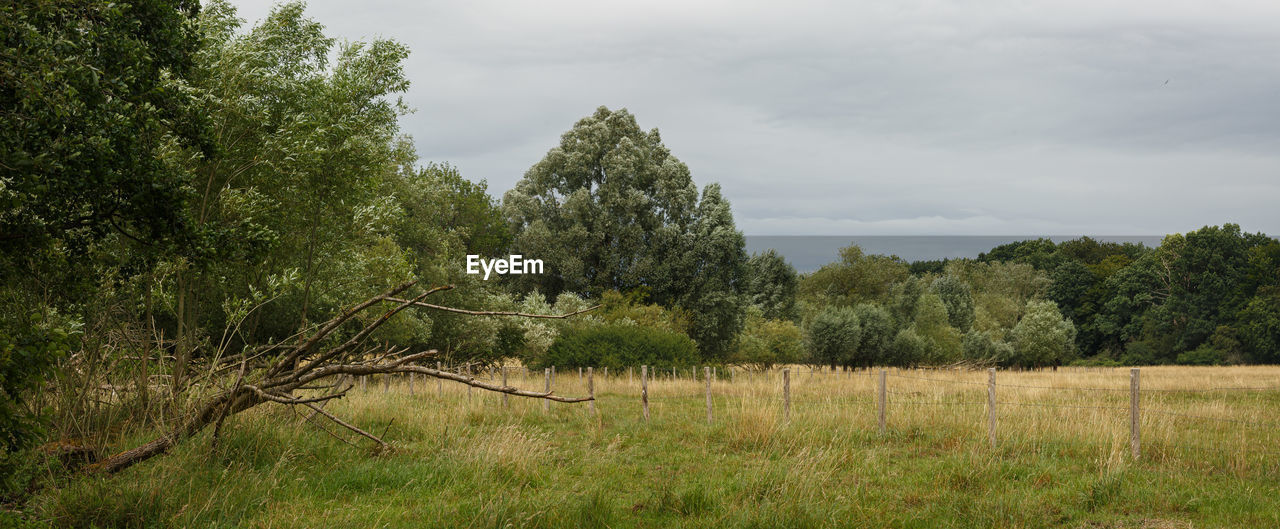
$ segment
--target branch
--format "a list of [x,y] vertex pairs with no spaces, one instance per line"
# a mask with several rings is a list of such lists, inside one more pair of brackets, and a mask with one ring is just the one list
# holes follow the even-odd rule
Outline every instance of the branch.
[[411,305],[450,312],[475,316],[513,316],[533,318],[558,319],[562,319],[590,311],[602,306],[597,305],[569,313],[560,315],[553,315],[535,314],[505,311],[474,311],[432,304],[418,301],[401,299],[387,296],[386,301],[401,303],[407,303]]
[[285,404],[295,405],[298,404],[309,404],[317,402],[321,402],[337,398],[342,398],[353,386],[349,386],[338,393],[309,398],[296,398],[288,397],[267,392],[256,386],[246,384],[243,387],[252,391],[264,400]]
[[384,449],[390,449],[389,445],[381,439],[351,424],[350,424],[314,405],[306,402],[304,405],[310,408],[316,412],[328,418],[338,424],[353,431],[378,443]]

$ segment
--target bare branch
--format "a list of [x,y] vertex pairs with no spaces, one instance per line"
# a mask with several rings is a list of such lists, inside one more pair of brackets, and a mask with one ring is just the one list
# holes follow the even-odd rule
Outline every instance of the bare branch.
[[378,443],[384,449],[390,449],[389,445],[384,441],[378,437],[371,434],[351,424],[350,424],[314,405],[306,402],[304,405],[338,424]]
[[557,319],[562,319],[594,310],[595,309],[601,307],[601,305],[597,305],[569,313],[558,315],[532,314],[528,313],[505,311],[475,311],[444,306],[427,303],[414,300],[406,300],[387,296],[386,301],[401,303],[408,303],[415,306],[475,316],[512,316],[532,318]]

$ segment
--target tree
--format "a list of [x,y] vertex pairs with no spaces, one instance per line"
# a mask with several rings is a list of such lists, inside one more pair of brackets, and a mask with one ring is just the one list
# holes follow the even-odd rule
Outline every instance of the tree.
[[710,184],[704,191],[696,211],[696,216],[688,245],[690,249],[682,257],[683,292],[676,303],[689,312],[691,317],[689,335],[698,343],[700,352],[706,360],[724,360],[732,349],[733,342],[742,328],[747,304],[746,296],[741,293],[746,272],[745,239],[734,225],[729,203],[722,198],[718,184]]
[[944,275],[934,280],[930,287],[931,291],[939,296],[946,308],[950,325],[962,332],[966,332],[972,327],[974,320],[974,304],[971,290],[968,284],[952,276]]
[[944,302],[936,293],[929,291],[922,295],[916,305],[916,313],[909,329],[927,343],[927,354],[917,361],[937,364],[958,360],[961,353],[961,333],[949,324],[949,317]]
[[1057,254],[1057,246],[1052,240],[1045,238],[1036,239],[1013,242],[998,246],[990,251],[978,255],[977,262],[1002,262],[1028,264],[1039,270],[1051,270],[1056,266],[1060,258]]
[[751,365],[761,369],[769,369],[778,364],[790,364],[802,361],[804,349],[803,335],[799,327],[792,321],[783,319],[766,319],[759,307],[753,306],[748,308],[746,322],[740,338],[737,344],[736,352],[730,359],[735,363]]
[[804,278],[800,285],[801,295],[812,300],[824,300],[828,303],[849,306],[862,302],[872,302],[883,303],[887,301],[894,286],[909,277],[908,267],[903,261],[895,256],[867,255],[856,244],[840,249],[840,258],[838,262],[826,265]]
[[854,312],[860,325],[861,337],[852,364],[867,367],[874,365],[887,363],[891,357],[891,346],[896,333],[893,318],[887,310],[878,305],[865,303],[854,306]]
[[666,307],[683,307],[693,316],[689,332],[706,358],[724,358],[743,323],[745,262],[744,239],[734,226],[732,214],[717,185],[708,185],[700,199],[687,167],[666,149],[657,130],[642,132],[630,112],[601,107],[562,136],[560,145],[550,150],[503,199],[503,210],[516,236],[512,246],[515,252],[545,260],[547,273],[512,278],[513,287],[522,293],[537,289],[553,299],[564,291],[594,297],[612,289],[622,292],[644,289],[652,301]]
[[829,365],[834,368],[839,365],[851,365],[861,340],[861,328],[856,314],[851,307],[826,307],[810,323],[807,330],[807,337],[812,360],[816,363]]
[[1028,303],[1026,314],[1012,330],[1010,336],[1016,353],[1014,363],[1026,367],[1041,367],[1053,365],[1060,365],[1069,359],[1074,350],[1075,329],[1071,322],[1063,318],[1054,302],[1045,300],[1033,300]]
[[1241,341],[1248,351],[1251,361],[1259,363],[1280,363],[1280,289],[1273,287],[1261,291],[1254,297],[1240,314],[1240,333]]
[[117,275],[95,273],[95,265],[104,260],[123,268],[145,268],[160,256],[194,245],[195,234],[185,213],[187,176],[164,155],[174,149],[189,148],[203,155],[211,154],[206,127],[190,94],[181,85],[190,74],[198,40],[191,23],[199,8],[196,2],[163,0],[89,1],[74,2],[3,2],[0,10],[0,315],[0,456],[23,447],[35,434],[38,421],[26,399],[70,350],[87,317],[85,305],[95,301],[97,282],[115,282]]
[[763,252],[752,256],[747,263],[746,293],[751,303],[761,308],[765,319],[795,319],[798,315],[796,311],[796,298],[799,280],[795,270],[775,249],[768,249]]

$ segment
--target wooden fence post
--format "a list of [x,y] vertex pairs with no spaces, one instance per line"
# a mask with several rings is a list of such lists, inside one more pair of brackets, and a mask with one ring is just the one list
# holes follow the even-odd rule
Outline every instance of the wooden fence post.
[[388,392],[389,390],[391,377],[390,374],[383,374],[384,390],[384,394]]
[[643,417],[647,422],[649,419],[649,407],[647,385],[647,376],[648,372],[647,365],[642,365],[641,374],[641,381],[642,391],[641,393],[643,409]]
[[416,373],[411,372],[409,375],[409,392],[410,396],[414,396],[415,385]]
[[[503,388],[508,386],[508,373],[505,365],[501,367],[502,384]],[[509,394],[504,392],[502,396],[503,403],[504,407],[509,407]]]
[[[553,368],[544,368],[544,390],[547,394],[551,392],[552,376]],[[550,399],[544,399],[544,412],[550,412]]]
[[887,374],[886,370],[881,369],[879,378],[878,421],[879,431],[881,435],[886,434],[886,407],[887,391],[886,384]]
[[594,414],[596,409],[595,405],[594,394],[593,367],[588,367],[586,377],[588,395],[592,400],[589,401],[589,409],[592,414]]
[[[443,379],[437,377],[438,392],[438,396],[443,399]],[[443,371],[442,366],[442,362],[438,361],[436,363],[436,371]]]
[[1139,398],[1140,392],[1140,372],[1139,368],[1131,368],[1131,445],[1132,457],[1136,459],[1140,458],[1140,402]]
[[988,395],[988,418],[989,440],[990,444],[993,449],[996,447],[996,368],[989,368]]
[[[472,404],[473,392],[473,386],[469,385],[467,387],[468,405],[470,406]],[[471,365],[468,363],[465,367],[467,377],[470,378],[472,374]]]
[[784,419],[789,419],[790,413],[790,368],[784,368],[782,372],[783,376],[784,411]]
[[583,371],[582,367],[578,367],[578,372],[580,384],[583,380]]
[[360,378],[360,388],[362,392],[366,391],[367,389],[367,375],[362,375]]
[[706,393],[706,403],[707,421],[710,426],[713,422],[713,412],[711,386],[711,367],[704,367],[704,373]]
[[633,373],[632,369],[633,369],[630,365],[627,369],[628,379],[628,384],[633,383]]

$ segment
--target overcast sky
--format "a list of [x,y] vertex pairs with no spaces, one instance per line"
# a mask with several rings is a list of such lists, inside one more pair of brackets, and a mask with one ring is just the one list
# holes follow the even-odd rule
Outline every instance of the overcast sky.
[[[667,147],[690,168],[698,186],[720,181],[740,227],[747,235],[1074,234],[1126,235],[1182,232],[1208,224],[1239,223],[1246,230],[1280,234],[1280,1],[1078,0],[1043,2],[1017,0],[812,2],[592,1],[441,2],[398,0],[313,0],[307,12],[340,39],[392,38],[410,46],[407,73],[413,84],[404,100],[417,111],[401,121],[423,160],[448,161],[501,197],[574,123],[600,106],[630,109],[644,129],[659,128]],[[266,15],[272,3],[234,0],[242,17],[252,22]]]

